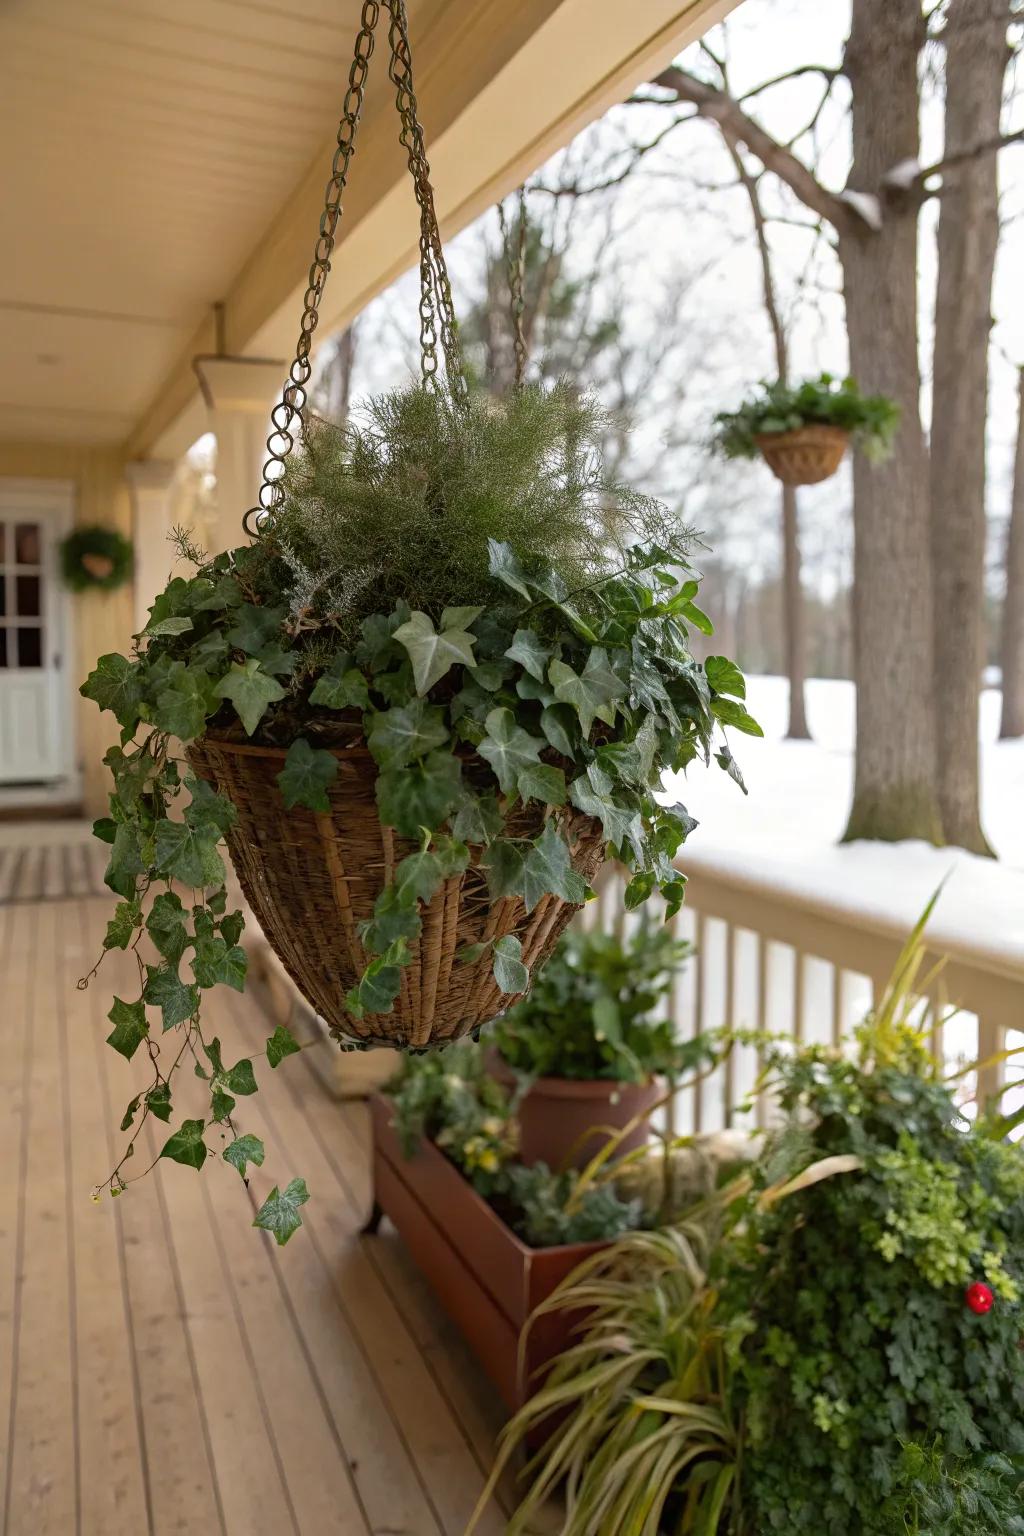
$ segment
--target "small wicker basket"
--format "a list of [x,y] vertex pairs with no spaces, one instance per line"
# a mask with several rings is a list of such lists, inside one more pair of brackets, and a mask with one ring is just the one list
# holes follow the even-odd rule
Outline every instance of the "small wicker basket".
[[789,486],[811,485],[823,481],[837,472],[849,443],[849,433],[844,429],[822,424],[811,424],[788,432],[756,434],[755,442],[766,462],[780,481]]
[[[476,848],[466,872],[447,881],[422,911],[423,925],[392,1012],[355,1019],[345,1010],[345,996],[368,963],[358,932],[401,859],[416,849],[380,822],[375,797],[376,764],[362,745],[337,751],[340,772],[328,792],[330,811],[316,812],[297,806],[286,813],[276,781],[286,750],[207,737],[186,749],[193,770],[228,795],[238,814],[226,841],[246,900],[297,987],[339,1038],[363,1044],[421,1048],[451,1041],[479,1028],[510,1006],[514,998],[500,992],[493,976],[491,950],[469,964],[456,959],[465,946],[513,934],[521,940],[523,961],[531,970],[546,960],[577,908],[549,894],[528,914],[520,897],[491,900]],[[605,844],[600,823],[571,809],[562,823],[575,869],[590,883],[602,862]],[[544,808],[536,804],[515,811],[508,824],[509,835],[536,837],[542,826]]]

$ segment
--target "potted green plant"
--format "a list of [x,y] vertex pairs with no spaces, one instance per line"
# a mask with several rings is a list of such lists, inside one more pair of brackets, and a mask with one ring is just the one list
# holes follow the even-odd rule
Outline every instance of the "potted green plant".
[[[201,993],[217,984],[244,987],[243,914],[228,909],[220,841],[226,841],[244,895],[293,980],[344,1045],[425,1048],[477,1030],[527,989],[611,849],[633,870],[627,898],[635,906],[658,890],[674,912],[685,887],[673,859],[693,824],[684,810],[656,798],[662,775],[711,758],[739,777],[720,727],[760,733],[742,704],[743,678],[722,656],[697,663],[687,647],[690,626],[707,631],[685,531],[663,506],[611,481],[601,462],[610,424],[595,403],[573,386],[517,389],[500,403],[471,395],[466,382],[411,82],[404,5],[389,0],[391,67],[421,218],[422,383],[373,399],[345,430],[307,418],[310,345],[335,238],[378,8],[366,8],[293,364],[273,419],[260,502],[243,520],[252,542],[209,559],[184,536],[177,543],[196,574],[170,581],[128,655],[103,655],[81,691],[117,718],[121,740],[105,757],[114,781],[109,814],[95,830],[112,847],[107,882],[118,898],[105,947],[134,950],[141,964],[138,994],[113,1001],[109,1044],[130,1059],[146,1041],[151,1075],[124,1115],[132,1136],[107,1185],[119,1194],[136,1138],[151,1115],[171,1120],[175,1072],[193,1059],[209,1085],[209,1111],[181,1122],[160,1154],[199,1169],[208,1157],[205,1133],[229,1127],[236,1098],[258,1087],[250,1058],[230,1064],[201,1024]],[[284,1242],[298,1224],[307,1189],[299,1177],[272,1193],[257,1219]],[[258,1138],[233,1136],[223,1155],[243,1174],[263,1157]],[[282,1027],[266,1046],[272,1069],[298,1045]],[[152,1049],[151,1025],[176,1033],[172,1052]]]
[[468,1040],[426,1056],[408,1057],[387,1092],[372,1098],[374,1211],[371,1230],[385,1213],[394,1222],[416,1264],[466,1338],[510,1409],[523,1405],[539,1372],[568,1344],[573,1321],[568,1313],[555,1314],[531,1333],[520,1358],[520,1339],[527,1318],[579,1264],[641,1219],[640,1198],[620,1198],[611,1182],[582,1185],[574,1172],[554,1173],[542,1163],[528,1168],[517,1159],[516,1097],[489,1073],[483,1048]]
[[716,417],[715,447],[727,458],[755,458],[759,453],[779,479],[790,485],[810,485],[831,477],[836,471],[852,438],[875,461],[887,456],[899,421],[899,407],[885,396],[863,396],[854,378],[841,379],[825,373],[792,386],[785,381],[762,382],[757,391],[734,411],[721,412]]
[[652,1109],[665,1097],[669,1081],[701,1063],[708,1048],[703,1041],[679,1041],[663,1007],[677,971],[692,950],[665,929],[642,922],[626,940],[595,931],[568,931],[527,997],[512,1007],[490,1034],[497,1054],[496,1070],[513,1073],[524,1083],[516,1111],[520,1129],[519,1154],[524,1163],[544,1162],[554,1168],[583,1167],[614,1134],[618,1156],[647,1142]]
[[971,1123],[957,1106],[956,1084],[930,1056],[918,1025],[914,989],[925,951],[916,932],[877,1010],[856,1033],[853,1051],[768,1042],[767,1086],[776,1091],[783,1118],[749,1169],[712,1194],[667,1232],[630,1234],[580,1267],[540,1312],[592,1308],[578,1339],[506,1431],[498,1469],[521,1439],[549,1423],[550,1436],[528,1469],[529,1489],[508,1530],[518,1536],[547,1494],[565,1478],[566,1508],[560,1536],[590,1536],[595,1530],[683,1531],[715,1536],[842,1531],[861,1536],[1022,1536],[1024,1522],[1024,1151],[1007,1137],[1024,1116],[1002,1117],[995,1106]]

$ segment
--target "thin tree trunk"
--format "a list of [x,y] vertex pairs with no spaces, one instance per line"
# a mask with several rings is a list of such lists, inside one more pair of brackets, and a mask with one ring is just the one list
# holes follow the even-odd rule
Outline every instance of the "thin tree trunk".
[[[931,523],[935,608],[934,671],[937,714],[942,726],[937,762],[940,805],[945,840],[981,854],[992,854],[981,826],[979,800],[979,697],[984,656],[983,629],[987,394],[992,282],[999,234],[997,156],[988,154],[967,159],[944,172],[939,226],[931,464]],[[946,25],[946,156],[997,137],[1007,58],[1008,0],[951,0]]]
[[1005,563],[1006,586],[1002,619],[1001,650],[1002,694],[1000,740],[1024,736],[1024,368],[1019,375],[1020,405],[1011,509],[1007,537]]
[[[852,372],[864,390],[892,396],[902,408],[901,424],[890,459],[874,466],[859,451],[854,458],[855,585],[854,592],[854,645],[857,709],[854,797],[845,838],[942,840],[942,824],[936,788],[936,719],[932,687],[932,583],[929,550],[928,466],[919,406],[916,198],[894,189],[880,196],[880,228],[844,226],[840,238]],[[925,38],[920,0],[855,0],[845,67],[852,87],[853,162],[849,188],[877,196],[887,169],[919,156],[918,58]]]
[[328,407],[330,419],[340,426],[345,426],[348,422],[351,409],[353,380],[356,350],[356,324],[354,321],[341,335],[336,342],[334,356],[331,361],[329,378]]
[[805,690],[806,676],[806,617],[802,587],[796,488],[783,484],[781,497],[783,538],[783,629],[789,690],[788,739],[811,739],[806,716]]
[[[805,688],[806,674],[806,620],[802,587],[796,488],[784,484],[781,494],[783,578],[780,589],[783,603],[782,621],[789,696],[787,739],[811,739],[806,716]],[[751,207],[761,266],[763,299],[775,347],[777,375],[780,382],[786,382],[788,375],[788,341],[777,298],[770,246],[757,180],[750,172],[734,135],[723,127],[722,132]]]

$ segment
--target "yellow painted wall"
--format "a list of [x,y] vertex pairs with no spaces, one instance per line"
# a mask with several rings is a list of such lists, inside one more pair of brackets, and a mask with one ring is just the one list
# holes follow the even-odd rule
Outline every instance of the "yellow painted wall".
[[[59,444],[0,442],[0,477],[37,478],[71,481],[75,487],[75,523],[112,525],[130,538],[132,529],[130,490],[123,477],[123,457],[120,451]],[[101,653],[127,648],[133,628],[133,594],[131,582],[114,592],[87,592],[71,596],[74,679],[77,687]],[[115,721],[86,699],[76,699],[76,755],[82,769],[83,799],[86,815],[103,815],[107,802],[106,770],[102,767],[102,756],[118,734]]]

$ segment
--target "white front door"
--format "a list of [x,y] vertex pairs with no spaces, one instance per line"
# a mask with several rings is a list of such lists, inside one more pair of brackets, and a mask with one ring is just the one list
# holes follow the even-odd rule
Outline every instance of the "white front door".
[[0,480],[0,786],[52,784],[71,773],[73,711],[67,685],[67,597],[58,575],[59,544],[70,524],[71,487]]

